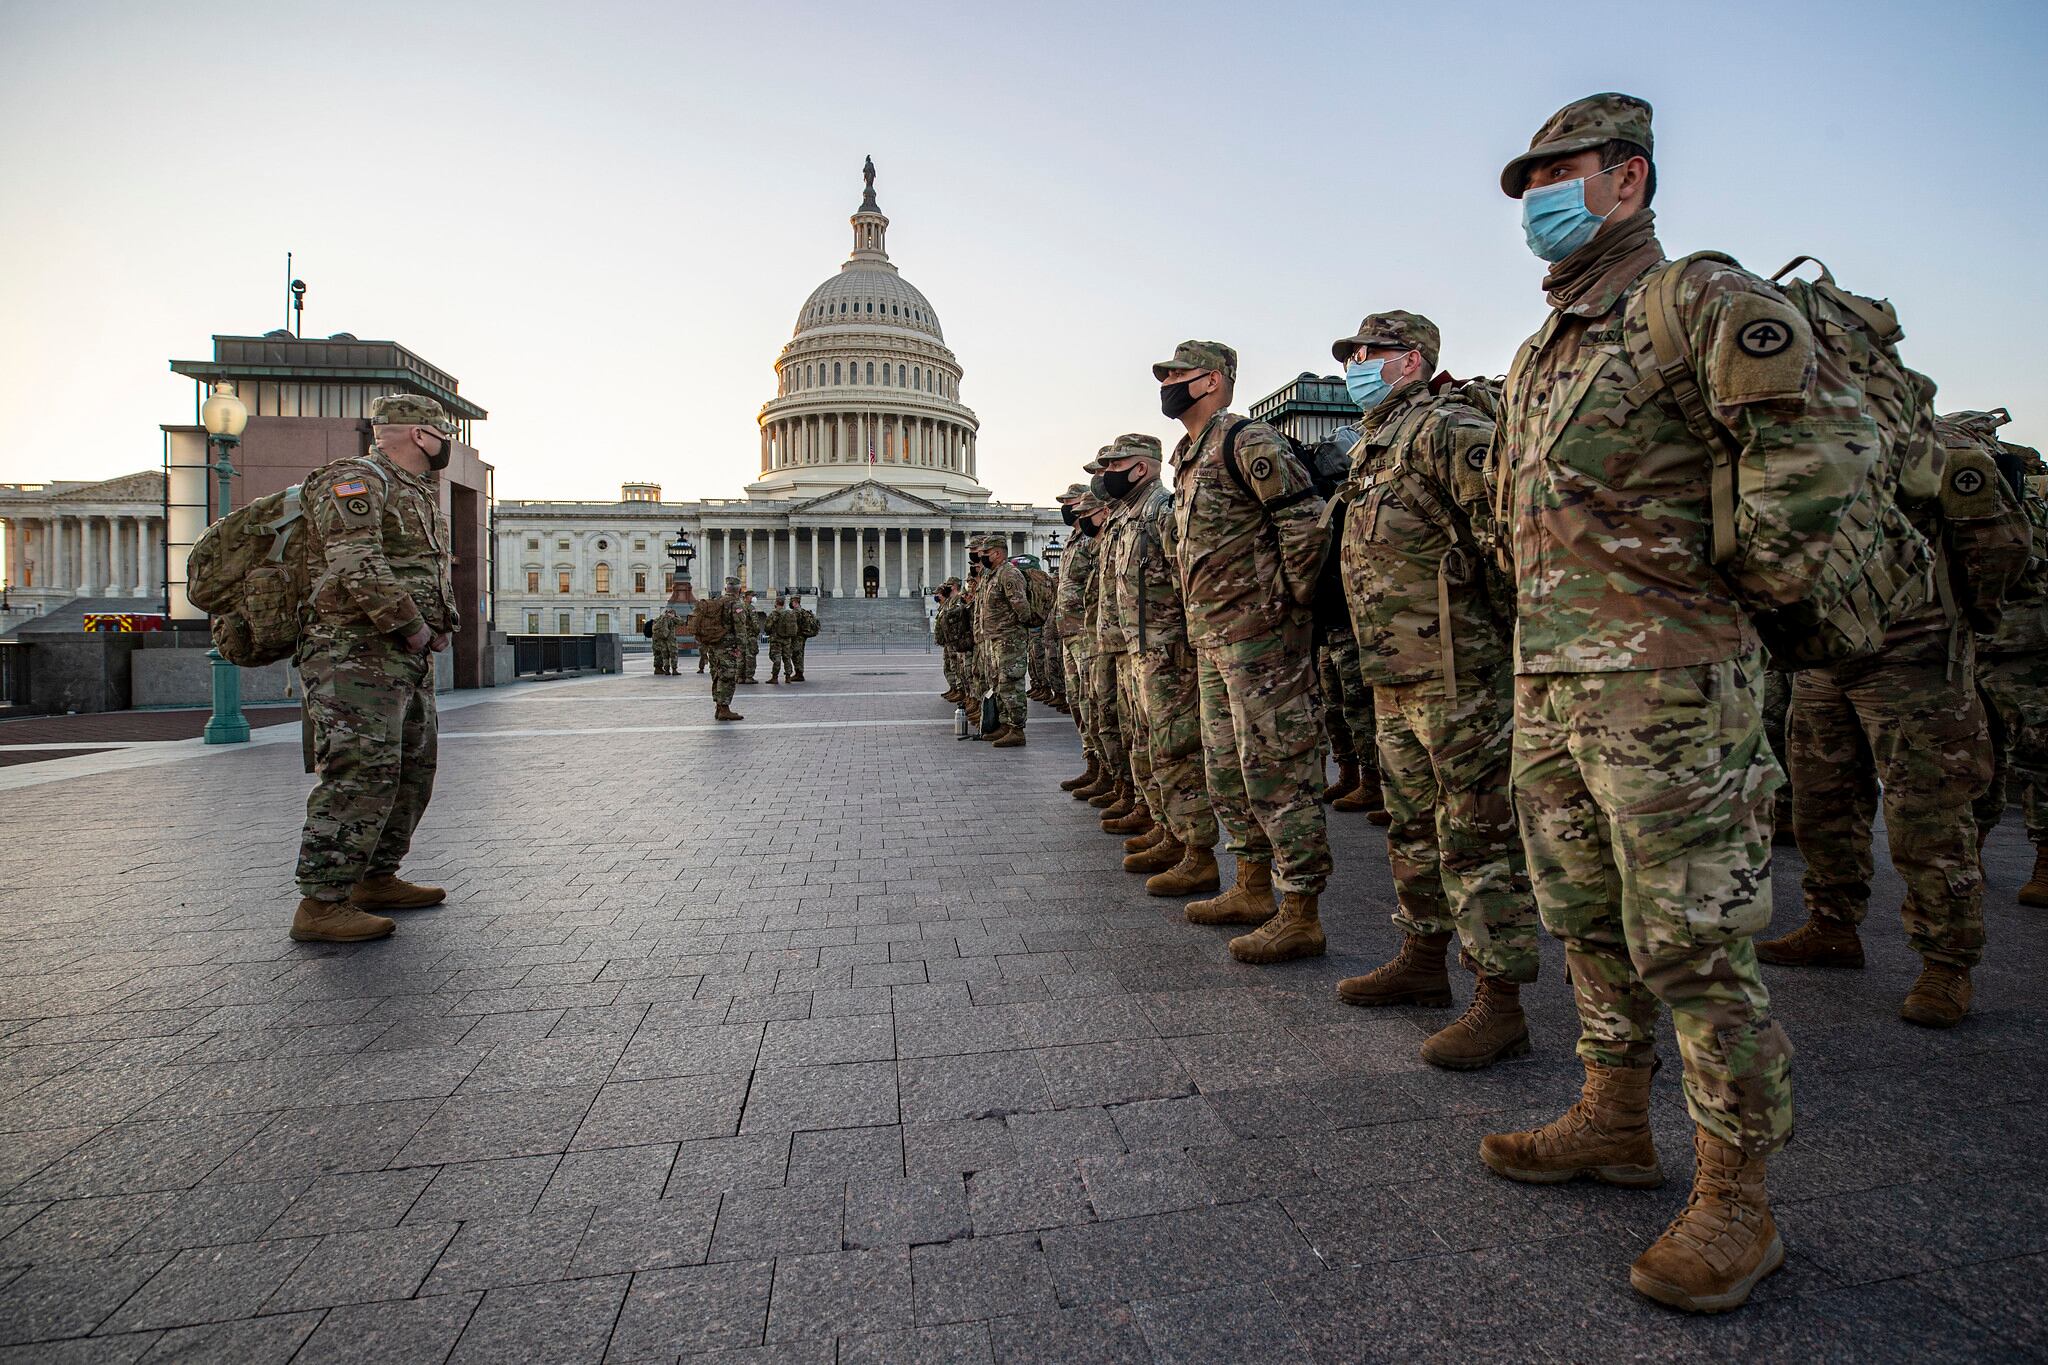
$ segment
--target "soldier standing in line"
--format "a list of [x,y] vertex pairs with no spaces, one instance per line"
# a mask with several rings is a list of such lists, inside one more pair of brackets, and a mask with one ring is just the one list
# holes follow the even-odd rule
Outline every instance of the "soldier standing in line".
[[740,721],[745,718],[730,707],[740,675],[744,652],[748,647],[746,632],[752,615],[741,593],[740,580],[735,576],[727,576],[722,596],[697,601],[691,624],[700,648],[709,659],[716,719],[720,721]]
[[816,637],[820,630],[818,615],[803,604],[802,595],[794,594],[791,601],[794,630],[789,646],[789,662],[794,674],[787,681],[806,683],[805,666],[808,640]]
[[675,675],[677,658],[676,643],[676,619],[671,610],[665,608],[662,612],[657,613],[650,625],[650,638],[652,642],[654,673],[658,676]]
[[1090,498],[1095,504],[1090,521],[1097,566],[1090,582],[1084,587],[1082,624],[1085,664],[1083,675],[1097,750],[1103,761],[1096,783],[1075,790],[1074,796],[1105,812],[1104,819],[1121,819],[1131,814],[1134,806],[1130,743],[1117,685],[1114,608],[1100,564],[1114,525],[1115,509],[1093,490],[1110,447],[1105,446],[1082,469],[1091,477]]
[[1024,696],[1025,650],[1029,610],[1028,589],[1022,570],[1010,560],[1004,538],[990,535],[979,542],[985,574],[976,603],[975,636],[981,648],[988,686],[994,693],[999,726],[990,737],[995,748],[1024,747],[1027,705]]
[[2011,419],[2005,408],[1982,414],[1952,414],[1951,421],[1977,420],[1998,449],[1997,464],[2010,492],[2019,500],[2030,526],[2031,554],[2026,571],[2007,593],[1997,631],[1978,634],[1978,689],[1994,719],[1993,779],[1974,807],[1980,847],[2004,814],[2010,792],[2016,787],[2027,837],[2036,852],[2031,875],[2015,896],[2020,905],[2048,908],[2048,468],[2036,450],[1996,439],[1997,429]]
[[1112,710],[1125,745],[1128,769],[1120,775],[1113,802],[1104,808],[1100,829],[1126,838],[1148,835],[1159,823],[1152,808],[1150,747],[1141,729],[1131,694],[1130,639],[1132,633],[1124,613],[1127,595],[1120,591],[1117,576],[1121,542],[1128,529],[1130,506],[1124,497],[1111,493],[1105,479],[1114,450],[1113,442],[1090,464],[1091,492],[1104,508],[1098,554],[1099,602],[1096,637],[1096,665],[1100,703]]
[[756,608],[754,592],[746,591],[742,604],[745,614],[739,641],[739,683],[752,685],[758,683],[757,672],[760,646],[766,623],[766,616]]
[[[1769,803],[1783,777],[1764,738],[1758,693],[1763,664],[1758,634],[1737,588],[1769,593],[1770,548],[1724,573],[1712,560],[1710,476],[1717,454],[1646,372],[1671,384],[1645,357],[1647,289],[1667,266],[1654,230],[1651,108],[1639,98],[1609,93],[1583,99],[1555,113],[1501,175],[1503,192],[1522,201],[1526,241],[1551,268],[1543,284],[1554,312],[1514,358],[1503,398],[1495,476],[1517,582],[1513,787],[1540,917],[1564,945],[1581,1027],[1582,1097],[1557,1120],[1530,1131],[1485,1136],[1480,1156],[1498,1175],[1545,1185],[1583,1175],[1638,1188],[1663,1182],[1648,1118],[1659,1003],[1671,1008],[1698,1157],[1691,1200],[1630,1270],[1637,1291],[1680,1309],[1715,1312],[1739,1305],[1785,1258],[1765,1192],[1766,1161],[1792,1133],[1791,1046],[1772,1015],[1751,939],[1771,918]],[[1804,315],[1768,284],[1722,259],[1673,266],[1675,325],[1696,357],[1681,380],[1749,459],[1833,462],[1848,430],[1874,438],[1873,425],[1816,384],[1815,340]]]
[[[1190,922],[1257,925],[1228,945],[1237,960],[1260,965],[1321,954],[1327,949],[1318,906],[1331,866],[1323,808],[1317,798],[1324,782],[1314,706],[1315,667],[1309,610],[1326,548],[1321,499],[1286,441],[1271,428],[1228,412],[1237,369],[1237,352],[1219,342],[1187,341],[1153,368],[1163,412],[1188,430],[1174,451],[1176,519],[1184,609],[1197,667],[1200,718],[1209,799],[1237,863],[1236,882],[1223,896],[1186,907]],[[1283,894],[1277,914],[1271,897],[1275,886]]]
[[1355,333],[1332,344],[1353,398],[1363,409],[1362,436],[1346,488],[1341,564],[1361,669],[1374,689],[1380,765],[1389,816],[1388,851],[1399,905],[1392,918],[1404,937],[1398,957],[1369,974],[1340,982],[1339,999],[1358,1006],[1451,1004],[1445,956],[1455,933],[1479,980],[1473,1003],[1464,1016],[1422,1042],[1423,1060],[1447,1069],[1475,1069],[1530,1050],[1519,989],[1537,978],[1537,922],[1509,788],[1513,704],[1507,635],[1495,614],[1479,544],[1492,538],[1486,471],[1496,431],[1492,420],[1454,394],[1432,391],[1441,338],[1435,324],[1417,313],[1394,311],[1366,316]]
[[955,633],[950,622],[960,591],[960,579],[950,576],[935,593],[936,605],[932,626],[934,638],[941,648],[943,672],[947,687],[941,695],[944,700],[964,707],[966,699],[958,649],[954,642]]
[[983,580],[978,540],[970,537],[965,547],[970,559],[969,573],[961,591],[958,633],[967,698],[966,709],[971,739],[982,740],[992,737],[981,729],[983,703],[988,691],[980,642],[976,629],[978,592]]
[[1061,562],[1053,613],[1047,627],[1062,676],[1062,695],[1068,700],[1071,715],[1081,739],[1086,766],[1084,772],[1059,784],[1068,793],[1092,784],[1100,774],[1100,760],[1087,724],[1087,694],[1076,678],[1078,651],[1075,643],[1081,630],[1087,580],[1094,574],[1096,562],[1095,542],[1084,521],[1083,507],[1092,511],[1096,505],[1086,486],[1075,482],[1057,499],[1070,535]]
[[794,665],[792,661],[792,645],[795,638],[796,622],[783,597],[778,595],[766,622],[771,668],[770,684],[775,685],[785,678],[794,681]]
[[1349,622],[1319,626],[1321,641],[1317,649],[1322,724],[1340,775],[1322,791],[1321,798],[1337,811],[1366,813],[1371,824],[1387,825],[1377,751],[1373,688],[1364,680],[1358,643]]
[[437,719],[433,655],[445,649],[461,623],[451,579],[452,541],[434,473],[448,465],[456,426],[437,401],[413,394],[376,397],[369,408],[374,438],[367,453],[328,464],[307,477],[302,494],[312,580],[296,659],[312,733],[316,785],[309,796],[297,867],[300,893],[289,935],[298,941],[355,942],[390,935],[396,922],[371,911],[420,909],[443,902],[443,889],[410,883],[396,875],[430,799],[437,766]]
[[1126,434],[1113,442],[1096,479],[1121,508],[1119,532],[1105,539],[1101,568],[1107,592],[1114,595],[1125,634],[1124,662],[1133,749],[1141,741],[1147,748],[1143,788],[1159,833],[1124,859],[1125,871],[1149,874],[1145,889],[1154,896],[1182,896],[1217,890],[1221,880],[1213,851],[1219,833],[1208,795],[1202,755],[1199,700],[1194,655],[1188,644],[1180,581],[1178,534],[1171,495],[1158,478],[1163,465],[1160,441],[1147,434]]
[[2025,568],[2031,540],[2027,520],[1997,468],[1995,441],[1945,419],[1936,425],[1945,453],[1940,494],[1929,504],[1901,503],[1908,516],[1945,558],[1942,593],[1891,627],[1878,654],[1795,675],[1788,735],[1793,770],[1795,835],[1806,867],[1802,885],[1809,920],[1791,934],[1756,944],[1759,960],[1785,966],[1862,968],[1865,959],[1858,932],[1870,895],[1872,823],[1881,791],[1891,861],[1907,888],[1900,910],[1908,940],[1925,964],[1901,1005],[1901,1018],[1926,1027],[1954,1027],[1967,1015],[1973,994],[1970,973],[1983,951],[1982,876],[1972,804],[1989,786],[1993,767],[1985,713],[1977,691],[1972,630],[1996,631],[2000,600]]

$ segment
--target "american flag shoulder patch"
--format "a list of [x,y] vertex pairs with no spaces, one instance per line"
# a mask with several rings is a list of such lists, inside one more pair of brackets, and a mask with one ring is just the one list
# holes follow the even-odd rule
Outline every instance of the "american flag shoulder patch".
[[333,490],[334,496],[343,497],[360,496],[367,493],[367,486],[365,482],[357,480],[335,483]]

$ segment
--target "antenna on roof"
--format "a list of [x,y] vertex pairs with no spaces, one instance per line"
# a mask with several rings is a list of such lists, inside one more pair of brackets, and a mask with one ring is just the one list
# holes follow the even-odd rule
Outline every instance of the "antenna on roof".
[[291,326],[292,320],[290,308],[291,302],[291,291],[290,286],[293,279],[293,254],[288,250],[286,277],[287,281],[286,308],[284,324],[287,329]]

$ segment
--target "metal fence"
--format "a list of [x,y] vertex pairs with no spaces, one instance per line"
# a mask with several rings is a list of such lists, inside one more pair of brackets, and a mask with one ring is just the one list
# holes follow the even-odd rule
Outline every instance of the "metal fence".
[[597,637],[590,635],[512,635],[506,637],[514,650],[514,677],[527,677],[574,671],[597,669]]
[[0,713],[27,709],[30,705],[31,689],[31,641],[16,639],[12,640],[0,640]]

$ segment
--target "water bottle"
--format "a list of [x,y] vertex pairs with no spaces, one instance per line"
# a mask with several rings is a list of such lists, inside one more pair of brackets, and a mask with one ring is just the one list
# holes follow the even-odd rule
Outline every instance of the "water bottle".
[[964,740],[967,736],[967,717],[963,707],[956,707],[955,714],[953,720],[954,737],[958,740]]

